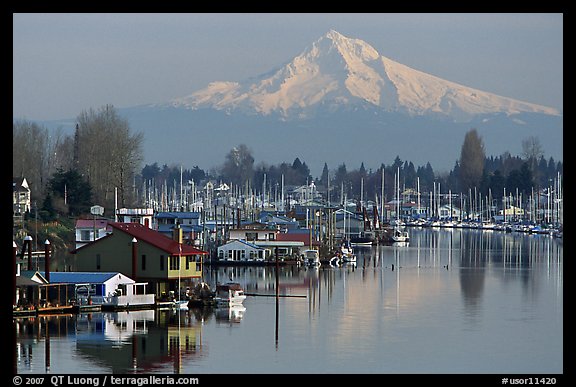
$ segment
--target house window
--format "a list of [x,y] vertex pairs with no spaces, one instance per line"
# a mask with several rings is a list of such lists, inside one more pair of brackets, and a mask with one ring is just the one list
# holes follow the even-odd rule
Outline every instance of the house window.
[[146,270],[146,255],[142,255],[141,259],[142,269],[143,271]]
[[190,262],[193,257],[191,256],[186,256],[185,259],[186,263],[186,267],[185,270],[189,270],[190,266],[189,267]]
[[96,254],[96,270],[101,270],[101,258],[100,254]]
[[90,241],[91,239],[90,234],[91,234],[89,230],[81,230],[80,233],[80,240],[83,241]]
[[256,232],[246,232],[246,240],[251,241],[258,240],[258,233]]
[[241,258],[243,261],[246,257],[246,252],[245,250],[241,250]]
[[170,265],[169,269],[172,270],[179,270],[180,266],[180,257],[178,256],[170,256]]
[[275,240],[275,234],[273,233],[269,233],[269,237],[268,239],[272,241],[273,240]]
[[160,271],[164,271],[164,265],[165,257],[164,255],[160,255]]

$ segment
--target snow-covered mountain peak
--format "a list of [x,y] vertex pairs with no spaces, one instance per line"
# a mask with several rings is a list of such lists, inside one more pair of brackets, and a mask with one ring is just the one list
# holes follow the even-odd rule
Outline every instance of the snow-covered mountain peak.
[[557,110],[496,95],[460,85],[410,68],[381,55],[370,45],[362,40],[349,38],[331,29],[292,60],[276,71],[244,82],[212,82],[205,88],[185,97],[175,99],[170,102],[172,106],[192,109],[209,108],[230,112],[239,111],[250,114],[262,115],[277,114],[286,119],[298,119],[313,116],[319,107],[333,111],[343,108],[348,109],[358,106],[367,106],[389,112],[396,112],[412,115],[435,115],[446,116],[456,121],[467,121],[480,114],[503,113],[510,115],[525,112],[559,115]]
[[375,60],[380,57],[379,53],[369,44],[361,40],[348,38],[334,30],[330,30],[327,34],[322,37],[313,44],[320,48],[324,46],[329,50],[334,48],[345,59],[351,59],[365,61]]

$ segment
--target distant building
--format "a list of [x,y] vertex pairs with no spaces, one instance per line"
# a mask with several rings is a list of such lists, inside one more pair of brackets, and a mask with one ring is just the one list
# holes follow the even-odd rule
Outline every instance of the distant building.
[[276,214],[272,212],[262,211],[260,214],[259,221],[264,224],[272,226],[278,226],[282,230],[293,230],[298,228],[299,224],[296,219],[292,218],[282,215]]
[[13,216],[14,220],[18,222],[22,221],[25,213],[30,212],[31,208],[31,192],[27,182],[24,177],[13,178]]
[[239,228],[229,229],[229,240],[243,240],[252,242],[259,241],[272,241],[276,239],[276,236],[279,232],[278,227],[264,224],[257,222],[252,223],[243,225]]
[[510,205],[504,210],[500,209],[498,212],[499,215],[503,216],[505,215],[509,220],[510,218],[523,217],[524,215],[524,211],[522,208]]
[[268,257],[267,250],[252,243],[250,243],[244,240],[233,240],[217,248],[218,250],[218,261],[225,262],[262,262]]
[[154,211],[152,208],[121,208],[116,210],[116,214],[118,222],[129,223],[138,223],[143,225],[149,228],[152,228],[152,223]]
[[364,230],[364,221],[361,215],[342,209],[340,209],[335,212],[336,214],[336,223],[335,225],[336,237],[343,238],[350,235],[355,235],[359,233]]
[[101,238],[109,234],[113,230],[108,225],[109,219],[77,219],[75,226],[75,248],[77,249],[90,242]]
[[154,215],[154,221],[153,228],[164,235],[171,236],[174,230],[178,225],[182,230],[183,238],[186,243],[198,245],[202,239],[203,228],[200,224],[200,212],[188,212],[184,211],[182,212],[159,212]]
[[447,205],[442,205],[439,209],[439,215],[441,219],[461,219],[461,213],[460,209],[452,205],[453,206]]

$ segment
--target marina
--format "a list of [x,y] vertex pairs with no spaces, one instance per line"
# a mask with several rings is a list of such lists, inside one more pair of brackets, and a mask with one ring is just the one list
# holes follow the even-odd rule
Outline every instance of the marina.
[[[129,312],[99,312],[16,318],[14,324],[16,338],[14,366],[18,373],[186,373],[190,374],[301,373],[483,373],[557,374],[563,372],[563,246],[561,240],[548,235],[481,231],[472,229],[413,228],[408,246],[376,246],[354,249],[357,259],[356,265],[284,266],[252,266],[204,267],[204,280],[209,283],[226,282],[231,278],[242,286],[246,296],[241,306],[226,308],[155,309]],[[230,352],[230,348],[250,348],[248,356],[238,357]]]
[[[566,368],[563,311],[564,174],[562,68],[563,14],[300,14],[34,14],[14,13],[12,225],[11,287],[13,384],[62,384],[65,374],[100,374],[105,377],[68,376],[68,384],[206,384],[211,374],[232,376],[215,384],[248,384],[259,384],[255,374],[316,374],[297,381],[328,385],[327,374],[382,375],[446,374],[490,376],[492,384],[533,384],[533,380],[512,375],[534,375],[536,384],[553,384]],[[193,374],[192,378],[177,378],[170,374]],[[140,377],[105,376],[119,374],[144,375]],[[74,92],[61,92],[69,84]]]

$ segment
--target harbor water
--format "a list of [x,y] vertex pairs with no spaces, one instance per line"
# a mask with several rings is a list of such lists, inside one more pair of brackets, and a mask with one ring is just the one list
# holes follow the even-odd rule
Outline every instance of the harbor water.
[[205,281],[211,284],[232,280],[241,284],[248,296],[241,307],[192,309],[180,311],[169,309],[123,312],[104,312],[14,319],[13,366],[17,374],[104,373],[260,374],[264,373],[349,374],[559,374],[563,372],[563,241],[549,236],[464,229],[411,228],[409,244],[355,248],[357,265],[308,267],[284,266],[276,273],[274,267],[237,266],[231,267],[205,267]]

